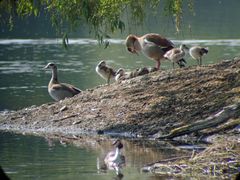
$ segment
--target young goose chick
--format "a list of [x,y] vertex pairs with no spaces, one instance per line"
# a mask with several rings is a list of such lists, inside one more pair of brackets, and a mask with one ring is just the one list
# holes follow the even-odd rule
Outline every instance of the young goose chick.
[[121,69],[118,69],[117,73],[116,71],[115,81],[119,82],[124,80],[132,78],[137,76],[137,73],[138,69],[134,71],[130,72],[126,72],[123,68],[119,68]]
[[120,81],[133,78],[139,76],[141,76],[147,74],[151,72],[157,71],[157,68],[155,67],[150,68],[144,67],[143,68],[139,68],[134,70],[135,71],[128,72],[124,72],[126,71],[122,68],[121,68],[116,72],[115,81],[119,82]]
[[158,70],[156,67],[149,67],[148,69],[149,73],[154,72]]
[[118,69],[116,73],[115,80],[117,82],[121,81],[125,79],[125,72],[123,68],[119,68],[121,69]]
[[159,35],[160,34],[149,33],[139,37],[135,35],[129,35],[126,39],[126,45],[127,49],[130,53],[137,54],[139,53],[137,52],[142,52],[145,56],[156,61],[156,68],[158,69],[160,68],[161,60],[164,59],[163,55],[174,47],[173,43],[169,40]]
[[186,53],[185,54],[185,50],[189,50],[189,48],[184,44],[183,44],[179,46],[181,47],[179,48],[174,48],[165,53],[164,56],[165,58],[171,60],[173,64],[172,65],[173,69],[174,68],[174,64],[176,63],[181,67],[185,67],[185,65],[186,61],[183,59]]
[[110,80],[115,78],[116,73],[111,67],[107,66],[106,62],[104,61],[100,61],[98,65],[96,67],[96,71],[102,78],[106,80],[108,85],[109,85],[110,81]]
[[197,60],[198,61],[198,65],[200,65],[201,67],[202,63],[202,57],[203,55],[208,53],[208,48],[204,48],[199,46],[193,46],[195,47],[191,47],[189,50],[189,53],[193,59]]
[[108,152],[108,153],[104,159],[104,163],[107,165],[108,169],[114,169],[118,175],[119,174],[121,173],[120,170],[125,164],[125,156],[122,155],[120,150],[123,148],[123,145],[119,139],[117,140],[112,144],[115,146],[115,150]]
[[50,95],[54,100],[59,101],[66,98],[73,97],[75,95],[80,93],[81,91],[81,90],[69,84],[63,83],[59,83],[57,75],[57,66],[53,63],[48,63],[44,68],[44,69],[51,68],[52,70],[52,76],[50,81],[48,85],[48,91]]

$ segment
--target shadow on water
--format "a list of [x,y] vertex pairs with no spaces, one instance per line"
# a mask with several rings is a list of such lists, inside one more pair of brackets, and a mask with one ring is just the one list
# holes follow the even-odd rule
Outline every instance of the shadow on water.
[[10,179],[6,174],[0,165],[0,179],[3,180],[10,180]]

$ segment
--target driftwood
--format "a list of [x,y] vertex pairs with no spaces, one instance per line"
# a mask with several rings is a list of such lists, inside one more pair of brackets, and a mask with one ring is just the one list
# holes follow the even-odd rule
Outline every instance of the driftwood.
[[[222,110],[216,114],[205,119],[201,121],[196,122],[188,125],[182,126],[178,128],[172,130],[169,134],[158,137],[158,139],[171,139],[176,137],[181,136],[188,134],[189,134],[203,130],[210,128],[215,127],[221,124],[225,123],[232,118],[240,115],[240,103],[238,103],[231,105],[223,108],[223,110]],[[230,126],[232,128],[238,125],[239,125],[240,121],[239,119],[235,119],[232,123],[230,123],[222,128],[215,129],[215,130],[208,133],[202,134],[203,135],[211,134],[219,132]]]
[[57,119],[53,119],[52,121],[56,122],[60,121],[71,118],[78,116],[79,114],[77,114],[79,113],[70,115]]
[[210,129],[206,129],[200,132],[202,133],[199,133],[203,136],[208,136],[216,134],[220,132],[227,131],[232,129],[238,126],[239,124],[240,126],[240,118],[236,118],[238,119],[231,119],[229,120],[225,123],[219,126],[209,130]]
[[150,172],[156,174],[168,175],[170,174],[173,176],[181,176],[183,179],[191,177],[197,177],[197,179],[201,179],[205,178],[210,179],[212,178],[217,179],[234,179],[239,171],[240,163],[240,158],[239,154],[240,150],[239,141],[229,138],[226,141],[226,137],[222,139],[219,139],[204,150],[191,156],[190,158],[186,157],[181,157],[175,159],[171,159],[167,161],[159,161],[155,163],[145,165],[141,170],[144,172]]

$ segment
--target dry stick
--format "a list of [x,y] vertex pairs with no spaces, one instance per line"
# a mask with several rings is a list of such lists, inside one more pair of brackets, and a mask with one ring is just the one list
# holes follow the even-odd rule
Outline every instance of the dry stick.
[[51,120],[55,122],[56,122],[70,118],[78,116],[78,114],[71,114],[73,115],[66,116],[62,118]]
[[157,163],[167,163],[171,161],[173,161],[185,159],[188,159],[192,156],[183,156],[179,157],[175,157],[167,159],[165,159],[152,163],[150,163],[143,166],[151,166]]
[[203,129],[204,132],[201,132],[200,135],[205,136],[207,136],[215,134],[221,131],[224,131],[235,128],[236,127],[239,125],[240,125],[240,118],[236,118],[238,119],[232,119],[228,120],[228,122],[222,126],[220,127],[218,127],[213,130],[207,131],[206,133]]
[[172,139],[172,138],[188,134],[205,129],[212,127],[214,127],[227,121],[236,115],[240,115],[240,102],[223,108],[223,110],[214,115],[209,117],[204,120],[193,123],[189,125],[183,126],[172,130],[169,134],[158,137],[158,139]]

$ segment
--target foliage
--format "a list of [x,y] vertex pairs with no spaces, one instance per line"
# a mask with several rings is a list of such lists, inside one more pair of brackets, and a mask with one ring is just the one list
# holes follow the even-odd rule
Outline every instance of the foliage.
[[[167,0],[166,3],[165,8],[165,12],[167,12],[169,16],[170,15],[171,15],[175,17],[175,23],[177,32],[179,32],[181,24],[183,13],[183,4],[184,6],[183,0]],[[188,0],[187,4],[189,9],[192,11],[193,11],[193,2],[192,0]]]
[[[156,11],[160,10],[160,7],[164,7],[163,9],[167,15],[174,17],[176,25],[176,30],[179,31],[183,13],[183,8],[184,4],[183,0],[167,0],[163,1],[157,0],[69,0],[0,0],[0,22],[4,24],[8,24],[11,29],[13,26],[15,17],[24,17],[33,15],[38,16],[42,14],[42,12],[50,14],[52,23],[59,32],[73,31],[83,23],[87,23],[90,27],[90,31],[93,32],[100,41],[105,37],[109,37],[108,34],[120,30],[122,33],[125,29],[126,20],[123,20],[125,14],[130,14],[132,22],[142,23],[145,16],[146,6]],[[188,5],[189,9],[193,9],[193,0],[188,0]]]

